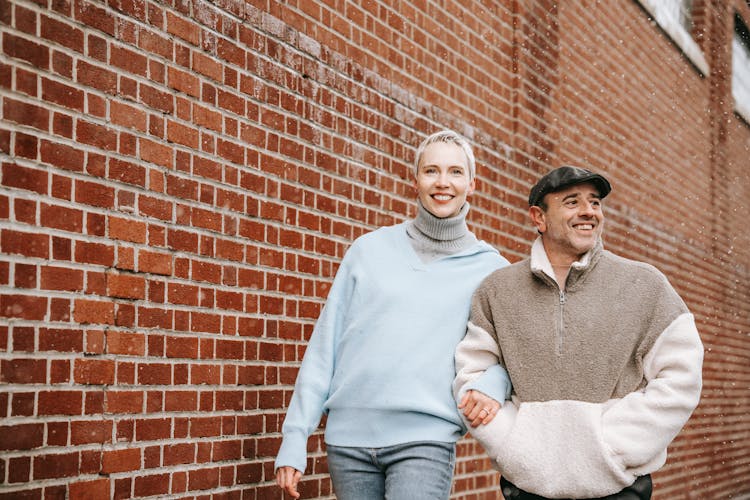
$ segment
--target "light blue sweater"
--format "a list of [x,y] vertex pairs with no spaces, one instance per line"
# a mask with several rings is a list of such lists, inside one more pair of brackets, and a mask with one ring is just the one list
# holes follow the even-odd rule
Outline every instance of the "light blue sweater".
[[[408,222],[378,229],[355,240],[343,259],[306,351],[282,429],[283,439],[274,467],[289,466],[305,472],[307,438],[317,427],[324,412],[328,414],[325,435],[326,443],[339,446],[380,447],[417,441],[455,442],[466,432],[450,390],[455,376],[454,355],[455,347],[465,334],[472,293],[485,276],[508,263],[495,249],[481,241],[460,252],[423,263],[410,244],[406,229]],[[503,402],[510,384],[505,371],[486,372],[492,381],[486,384],[488,395]]]

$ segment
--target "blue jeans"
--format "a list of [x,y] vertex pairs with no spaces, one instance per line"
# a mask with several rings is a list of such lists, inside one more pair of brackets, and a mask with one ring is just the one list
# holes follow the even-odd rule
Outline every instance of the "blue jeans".
[[438,442],[415,442],[380,448],[342,447],[327,445],[328,466],[335,494],[339,500],[435,500],[448,499],[450,493],[455,462],[455,444]]

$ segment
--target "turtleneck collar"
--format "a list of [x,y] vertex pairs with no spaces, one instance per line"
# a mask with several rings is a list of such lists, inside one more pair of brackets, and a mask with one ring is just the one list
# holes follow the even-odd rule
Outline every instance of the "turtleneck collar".
[[430,212],[422,205],[421,201],[417,200],[418,211],[413,223],[414,227],[424,235],[434,240],[447,242],[457,240],[467,235],[469,231],[466,221],[466,216],[470,207],[468,202],[464,203],[458,214],[454,216],[445,218],[438,218]]
[[406,224],[406,233],[410,239],[410,243],[422,262],[427,263],[444,256],[452,255],[468,248],[477,243],[475,235],[469,231],[466,221],[466,216],[470,208],[468,202],[464,204],[457,215],[446,218],[438,218],[431,213],[417,200],[418,211],[416,217]]

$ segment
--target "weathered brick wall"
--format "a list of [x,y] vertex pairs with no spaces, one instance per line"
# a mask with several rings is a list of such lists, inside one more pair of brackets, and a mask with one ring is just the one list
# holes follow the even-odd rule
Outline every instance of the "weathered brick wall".
[[[472,229],[514,261],[524,255],[533,236],[523,204],[531,182],[552,165],[576,161],[608,172],[616,189],[607,200],[607,245],[617,252],[654,263],[666,272],[696,315],[707,350],[703,404],[673,446],[667,466],[655,477],[659,498],[725,498],[749,493],[748,422],[750,402],[748,266],[750,262],[747,155],[750,127],[732,112],[729,86],[734,8],[750,23],[745,2],[705,1],[702,47],[713,72],[702,76],[634,1],[565,3],[543,0],[524,2],[317,2],[0,0],[0,498],[149,497],[281,498],[271,481],[279,431],[301,356],[337,266],[352,239],[380,225],[401,221],[415,212],[410,165],[417,142],[429,132],[445,126],[466,134],[476,148],[480,181],[470,216]],[[454,498],[496,498],[497,477],[473,440],[460,441]],[[320,432],[310,440],[308,473],[301,487],[306,498],[331,496]]]

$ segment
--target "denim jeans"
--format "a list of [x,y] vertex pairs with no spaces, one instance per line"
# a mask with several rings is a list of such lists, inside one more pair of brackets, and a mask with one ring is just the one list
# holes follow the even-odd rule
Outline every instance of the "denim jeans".
[[342,447],[327,445],[328,465],[335,494],[339,500],[435,500],[448,499],[450,493],[455,462],[455,444],[438,442],[415,442],[380,448]]

